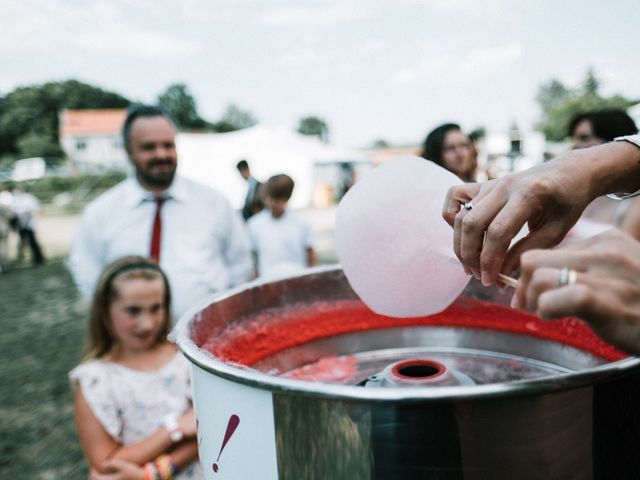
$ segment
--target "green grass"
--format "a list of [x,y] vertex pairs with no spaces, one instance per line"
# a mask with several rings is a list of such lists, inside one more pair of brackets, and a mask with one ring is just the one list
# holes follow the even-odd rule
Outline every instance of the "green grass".
[[[87,470],[74,428],[73,417],[73,397],[67,374],[79,362],[83,349],[88,307],[82,302],[62,261],[58,259],[36,268],[15,266],[8,273],[0,274],[0,479],[15,480],[78,480],[87,478]],[[334,254],[321,257],[321,264],[334,261]]]
[[61,260],[55,260],[41,267],[15,269],[0,276],[0,423],[0,479],[87,479],[87,473],[82,453],[75,433],[73,421],[73,397],[67,374],[78,362],[82,353],[86,320],[86,306],[82,303],[67,271]]

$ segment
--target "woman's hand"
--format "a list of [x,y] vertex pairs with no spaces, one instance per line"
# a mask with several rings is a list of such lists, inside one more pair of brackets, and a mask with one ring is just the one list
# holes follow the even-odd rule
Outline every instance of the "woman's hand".
[[[449,190],[443,211],[443,217],[454,229],[454,251],[464,266],[486,285],[495,283],[499,272],[510,274],[517,266],[520,255],[528,249],[549,247],[559,243],[576,221],[590,200],[583,189],[574,184],[575,173],[558,167],[550,168],[546,164],[539,167],[480,184],[469,184],[453,187]],[[530,232],[511,247],[511,242],[526,223]],[[467,202],[471,203],[472,209],[460,208]]]
[[[534,250],[524,253],[521,258],[522,274],[514,296],[513,306],[526,308],[544,319],[553,319],[568,316],[574,316],[587,321],[602,338],[631,354],[640,354],[640,243],[628,235],[617,230],[610,230],[585,241],[564,248],[553,250]],[[565,268],[575,272],[565,276],[564,282],[560,282],[561,270]]]
[[[443,217],[454,229],[454,251],[465,267],[486,285],[496,282],[498,273],[511,273],[518,265],[520,256],[524,251],[535,248],[546,248],[558,244],[577,220],[590,201],[605,193],[637,190],[640,171],[640,149],[628,142],[614,142],[608,144],[570,152],[556,159],[525,171],[480,184],[468,184],[450,188],[443,210]],[[530,232],[512,246],[511,242],[526,223]],[[466,203],[468,208],[461,208]]]

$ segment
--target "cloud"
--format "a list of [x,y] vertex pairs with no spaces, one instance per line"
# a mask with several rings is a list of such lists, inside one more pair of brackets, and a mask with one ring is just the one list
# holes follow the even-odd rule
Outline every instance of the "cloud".
[[506,45],[480,49],[471,52],[464,57],[460,63],[459,68],[461,73],[486,74],[493,72],[502,67],[514,63],[524,56],[524,46],[519,43],[512,43]]
[[16,88],[20,83],[20,82],[15,79],[7,77],[0,77],[0,94],[8,93],[10,91]]
[[590,65],[585,65],[576,75],[577,79],[571,85],[579,85],[584,81],[588,68],[593,67],[595,72],[596,77],[600,80],[602,93],[606,95],[620,94],[635,99],[640,99],[640,90],[637,79],[640,78],[640,66],[631,62],[613,62],[610,58],[601,57],[599,58],[594,58]]
[[592,58],[584,63],[567,66],[553,76],[569,88],[577,88],[582,87],[589,69],[593,68],[596,76],[600,83],[600,92],[604,95],[609,95],[620,94],[640,98],[637,80],[640,76],[640,67],[631,63],[617,63],[606,58],[601,57],[597,58]]
[[[499,73],[505,68],[518,62],[524,55],[524,46],[516,42],[495,47],[484,47],[466,51],[459,43],[443,52],[441,47],[444,43],[437,46],[432,45],[420,62],[414,67],[405,67],[394,73],[391,77],[391,82],[396,85],[414,84],[422,80],[438,78],[445,78],[449,81],[453,81],[490,76]],[[457,53],[462,51],[466,53]]]
[[287,28],[297,28],[313,26],[320,27],[330,27],[372,17],[378,14],[384,6],[386,2],[375,4],[358,0],[326,0],[322,1],[293,2],[273,7],[273,4],[268,4],[269,8],[259,10],[255,18],[256,23],[270,27]]
[[510,2],[506,0],[485,0],[481,1],[473,0],[431,0],[428,2],[434,11],[441,13],[460,13],[476,17],[494,17],[498,15],[502,16],[510,12],[523,6],[517,4],[523,2]]
[[301,44],[295,45],[279,57],[276,61],[279,66],[290,67],[313,67],[325,69],[336,70],[336,65],[354,64],[363,59],[367,60],[373,57],[377,57],[383,55],[387,48],[387,43],[379,39],[368,39],[339,49],[323,47],[320,42],[322,37],[316,37],[308,44]]
[[201,51],[197,43],[186,38],[164,31],[152,29],[141,24],[139,17],[128,12],[122,4],[101,0],[88,1],[81,9],[62,0],[28,0],[19,2],[5,2],[2,20],[5,40],[0,45],[0,52],[9,53],[60,55],[68,56],[77,53],[100,55],[117,55],[125,57],[142,57],[148,59],[161,59],[171,55],[194,56]]
[[415,83],[419,80],[419,73],[416,69],[408,68],[403,68],[395,73],[392,77],[392,82],[397,85],[405,85]]

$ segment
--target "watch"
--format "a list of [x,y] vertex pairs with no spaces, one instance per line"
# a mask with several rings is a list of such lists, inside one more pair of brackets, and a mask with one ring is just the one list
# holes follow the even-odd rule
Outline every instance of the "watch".
[[634,135],[629,135],[621,136],[614,138],[614,141],[626,141],[634,144],[639,147],[640,147],[640,134],[632,134]]
[[[623,200],[634,197],[640,195],[640,190],[630,193],[611,193],[607,195],[610,198],[617,200]],[[622,136],[614,138],[614,141],[626,141],[640,147],[640,134],[630,135]]]
[[162,424],[169,434],[170,439],[173,443],[177,443],[183,439],[184,435],[183,431],[180,428],[176,417],[172,415],[168,415],[163,418]]

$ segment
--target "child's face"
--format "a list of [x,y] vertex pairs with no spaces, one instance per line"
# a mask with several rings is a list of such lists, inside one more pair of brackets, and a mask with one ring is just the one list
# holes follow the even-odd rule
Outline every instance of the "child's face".
[[117,280],[114,286],[117,292],[117,296],[110,306],[110,317],[113,334],[121,349],[127,352],[138,352],[147,350],[155,345],[166,318],[167,313],[164,306],[165,294],[164,281],[160,278],[149,279],[137,278]]
[[267,195],[264,200],[265,206],[271,211],[273,218],[278,218],[282,216],[286,210],[287,205],[289,200],[279,199],[275,199]]

